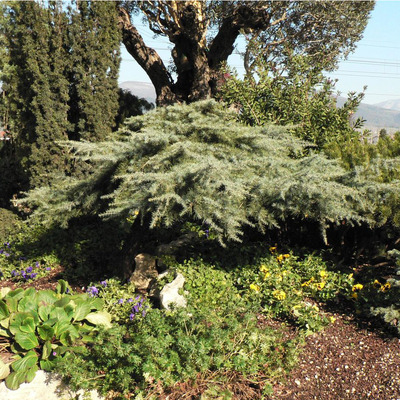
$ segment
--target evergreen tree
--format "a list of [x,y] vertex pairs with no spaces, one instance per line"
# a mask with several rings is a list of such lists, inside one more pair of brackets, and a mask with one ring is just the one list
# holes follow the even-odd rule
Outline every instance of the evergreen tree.
[[70,137],[76,140],[82,139],[92,141],[103,140],[112,130],[115,125],[115,119],[119,108],[118,77],[120,61],[120,31],[117,24],[118,16],[115,6],[112,2],[102,1],[78,1],[76,9],[70,8],[71,20],[69,35],[71,56],[70,61],[70,82],[71,86],[69,119],[73,125]]
[[66,51],[64,45],[64,38],[67,21],[65,15],[61,9],[61,3],[51,1],[46,9],[36,2],[20,2],[11,4],[5,11],[2,28],[4,33],[8,55],[9,68],[12,72],[4,81],[7,93],[7,104],[10,114],[10,129],[15,140],[17,161],[21,167],[21,173],[20,180],[23,187],[34,187],[49,183],[51,173],[55,170],[65,170],[68,158],[66,152],[57,145],[56,141],[67,139],[68,122],[66,117],[68,109],[68,82],[65,78],[66,66]]
[[18,173],[13,180],[19,183],[12,188],[13,192],[50,183],[54,172],[70,174],[87,169],[86,164],[72,165],[68,152],[57,144],[57,141],[71,139],[100,140],[110,133],[115,124],[115,120],[119,105],[117,80],[119,64],[119,49],[120,37],[115,6],[107,2],[95,2],[81,1],[76,9],[64,10],[61,1],[31,2],[10,2],[2,5],[1,30],[6,52],[6,56],[3,65],[2,81],[6,96],[5,106],[9,113],[9,126],[15,141],[15,169]]
[[132,235],[143,239],[144,231],[161,226],[178,226],[188,221],[207,225],[220,241],[239,240],[245,225],[253,226],[262,231],[292,218],[318,222],[323,232],[328,223],[366,223],[372,225],[376,224],[374,212],[387,193],[398,190],[398,186],[382,184],[362,178],[362,170],[345,171],[336,161],[328,159],[321,154],[302,156],[305,143],[284,132],[285,128],[273,126],[248,127],[235,121],[235,115],[226,110],[226,105],[204,100],[190,105],[161,108],[130,120],[113,140],[98,143],[80,142],[67,142],[67,147],[75,149],[76,155],[95,164],[96,172],[84,180],[69,179],[57,182],[57,187],[36,189],[25,201],[36,208],[35,215],[47,223],[67,224],[70,218],[91,214],[133,222]]

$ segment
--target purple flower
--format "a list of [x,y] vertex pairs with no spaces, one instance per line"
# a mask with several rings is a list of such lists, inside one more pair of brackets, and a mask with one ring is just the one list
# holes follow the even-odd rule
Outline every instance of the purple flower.
[[0,254],[3,254],[4,252],[4,250],[2,249],[0,249]]
[[207,229],[204,231],[205,233],[206,238],[210,237],[209,236],[209,229]]
[[132,320],[135,318],[135,313],[131,313],[129,317],[131,321]]
[[26,275],[25,271],[23,271],[22,270],[21,275],[24,279],[26,279]]
[[46,271],[51,271],[52,268],[50,267],[46,267]]
[[40,266],[40,262],[38,260],[35,264],[36,268],[38,268]]
[[26,268],[26,273],[31,273],[33,269],[31,266],[30,266]]
[[38,273],[32,273],[31,275],[31,279],[32,279],[36,278],[37,274]]
[[97,296],[99,292],[98,289],[94,286],[87,288],[87,293],[92,297],[93,297]]
[[122,298],[118,300],[118,304],[123,304],[124,302],[124,298],[123,300]]
[[19,275],[19,272],[15,270],[12,270],[11,273],[11,275],[15,277],[15,276]]
[[105,280],[101,281],[100,283],[103,287],[107,287],[107,281]]
[[57,356],[57,355],[56,351],[53,351],[52,354],[53,356]]
[[18,259],[22,261],[23,261],[27,259],[26,257],[22,256]]
[[130,297],[127,301],[128,303],[132,303],[133,301],[132,297],[131,299]]
[[5,256],[8,257],[11,255],[8,253],[4,253]]

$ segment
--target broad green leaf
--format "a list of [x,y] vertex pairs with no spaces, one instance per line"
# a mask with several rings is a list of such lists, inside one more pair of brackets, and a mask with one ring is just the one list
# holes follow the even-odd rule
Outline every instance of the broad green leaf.
[[54,303],[54,307],[64,308],[70,301],[71,303],[71,298],[66,296],[58,300]]
[[55,366],[55,362],[54,361],[46,360],[41,360],[39,364],[41,369],[45,371],[49,371],[53,370]]
[[37,370],[39,369],[37,365],[34,365],[34,366],[27,371],[26,370],[25,378],[25,382],[29,383],[35,378]]
[[39,307],[42,306],[46,306],[54,304],[57,300],[58,299],[57,296],[54,291],[50,290],[40,290],[38,294],[38,299]]
[[54,318],[58,320],[64,320],[69,321],[70,319],[64,309],[59,307],[56,307],[51,311],[49,316],[50,318]]
[[37,303],[36,299],[28,297],[23,297],[19,302],[17,308],[19,312],[26,312],[37,311]]
[[37,331],[41,339],[47,341],[45,340],[50,340],[53,338],[54,334],[54,328],[48,325],[42,325],[37,327]]
[[92,309],[100,311],[101,310],[104,308],[104,301],[102,299],[98,298],[92,298],[90,304]]
[[10,331],[5,329],[1,327],[0,327],[0,336],[3,337],[11,338],[12,336],[13,335],[9,332]]
[[50,312],[51,312],[53,308],[52,305],[40,305],[38,309],[38,314],[41,320],[44,321],[48,320]]
[[32,317],[28,317],[23,320],[19,328],[22,331],[20,332],[30,333],[34,333],[35,331],[36,326]]
[[92,308],[90,304],[86,303],[80,303],[78,304],[77,304],[74,315],[73,321],[80,321],[84,319],[90,313],[91,309]]
[[35,334],[36,333],[31,333],[19,332],[15,334],[15,339],[16,343],[20,345],[23,349],[28,350],[32,349],[39,346],[39,343]]
[[64,307],[64,310],[67,315],[70,321],[73,318],[75,311],[76,306],[74,302],[72,300],[69,304]]
[[65,319],[61,320],[59,320],[54,326],[54,335],[59,339],[62,334],[67,331],[70,326],[71,326],[71,322]]
[[50,318],[42,323],[44,324],[42,325],[54,326],[55,324],[56,322],[57,324],[58,319],[56,318]]
[[11,290],[11,288],[7,287],[3,287],[5,288],[1,288],[0,291],[0,299],[3,299]]
[[4,301],[0,300],[0,320],[4,319],[8,317],[10,313],[8,309],[7,305]]
[[10,317],[3,319],[0,321],[0,326],[6,329],[10,328],[9,327],[10,321]]
[[103,326],[107,328],[111,328],[112,327],[111,322],[111,316],[108,312],[104,311],[99,311],[97,312],[93,312],[87,315],[85,319],[90,323],[95,325],[99,325]]
[[4,380],[10,373],[10,368],[9,364],[5,364],[0,357],[0,380]]
[[19,288],[14,290],[13,290],[7,293],[6,298],[6,299],[13,298],[17,300],[21,299],[24,295],[24,290],[23,288]]
[[38,356],[35,352],[31,350],[24,357],[19,359],[20,360],[14,361],[11,365],[12,369],[15,371],[25,371],[37,364],[38,360]]
[[24,382],[25,378],[25,371],[16,371],[18,372],[13,372],[9,375],[6,377],[5,382],[7,388],[11,390],[17,390],[22,383]]
[[12,315],[11,314],[9,328],[12,334],[16,334],[17,332],[21,332],[20,327],[23,323],[25,319],[30,318],[32,318],[32,315],[28,313],[23,312],[19,312]]
[[60,294],[64,294],[68,292],[71,293],[72,291],[68,283],[64,280],[59,280],[56,289],[56,293]]
[[82,341],[85,343],[90,343],[94,342],[94,340],[93,336],[89,335],[82,335]]
[[18,303],[18,299],[14,297],[6,297],[5,300],[7,305],[10,312],[17,312]]
[[48,358],[52,352],[51,342],[50,341],[46,341],[43,346],[42,359],[43,360],[49,359]]
[[26,289],[23,294],[24,297],[30,298],[35,301],[36,304],[37,302],[37,292],[33,287],[29,287],[31,288]]

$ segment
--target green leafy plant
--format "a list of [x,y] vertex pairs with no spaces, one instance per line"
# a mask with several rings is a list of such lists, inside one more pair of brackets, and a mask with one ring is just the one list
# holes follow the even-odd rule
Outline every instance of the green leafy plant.
[[188,308],[180,308],[170,311],[150,309],[144,318],[136,320],[99,334],[84,354],[71,353],[57,365],[57,370],[68,380],[72,388],[97,389],[104,394],[111,390],[119,393],[122,400],[125,393],[138,393],[142,391],[160,390],[181,381],[196,377],[198,373],[211,371],[215,379],[229,371],[235,371],[266,384],[289,369],[293,365],[297,353],[298,339],[285,339],[284,330],[276,327],[259,326],[254,304],[239,296],[231,274],[216,266],[208,265],[200,260],[190,260],[182,264],[175,263],[173,267],[180,271],[186,278],[184,289],[188,304]]
[[49,290],[37,291],[33,288],[12,290],[2,289],[0,304],[0,335],[5,338],[11,351],[15,353],[14,360],[10,365],[10,369],[2,363],[0,364],[1,376],[5,381],[8,388],[17,389],[21,383],[31,381],[39,367],[44,370],[52,370],[60,359],[70,352],[78,352],[83,351],[82,344],[93,341],[95,333],[99,326],[111,328],[110,315],[103,310],[103,302],[97,298],[90,298],[85,294],[72,294],[67,282],[60,280],[55,291]]
[[254,298],[261,303],[263,311],[267,316],[283,318],[293,322],[307,332],[318,331],[330,321],[319,308],[318,302],[325,302],[336,298],[341,294],[347,296],[352,292],[354,279],[351,274],[341,273],[330,270],[327,265],[320,257],[309,255],[302,259],[290,254],[278,254],[276,247],[271,247],[271,255],[260,260],[258,265],[253,265],[242,267],[236,271],[236,283],[241,289],[242,296],[250,299]]

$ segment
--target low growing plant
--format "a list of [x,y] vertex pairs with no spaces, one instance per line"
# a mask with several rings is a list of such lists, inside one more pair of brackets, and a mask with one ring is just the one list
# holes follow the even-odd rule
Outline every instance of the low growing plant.
[[271,255],[261,259],[258,265],[252,265],[238,268],[236,272],[236,283],[241,289],[241,294],[248,299],[256,298],[261,304],[263,311],[267,316],[275,318],[283,318],[295,322],[299,327],[311,332],[317,331],[329,323],[329,319],[320,311],[317,302],[333,300],[340,294],[350,294],[355,280],[352,275],[331,271],[323,260],[319,257],[311,255],[301,259],[291,254],[278,254],[276,247],[271,247]]
[[15,355],[11,364],[7,365],[0,361],[0,379],[5,379],[6,385],[9,389],[16,389],[24,382],[30,382],[39,368],[48,371],[52,370],[61,359],[71,352],[75,353],[84,351],[83,344],[94,340],[94,335],[100,326],[111,328],[110,315],[103,310],[103,301],[97,298],[91,298],[84,294],[72,294],[68,284],[61,279],[55,291],[49,290],[37,291],[33,288],[12,290],[2,289],[0,303],[0,335],[7,340],[6,345]]

